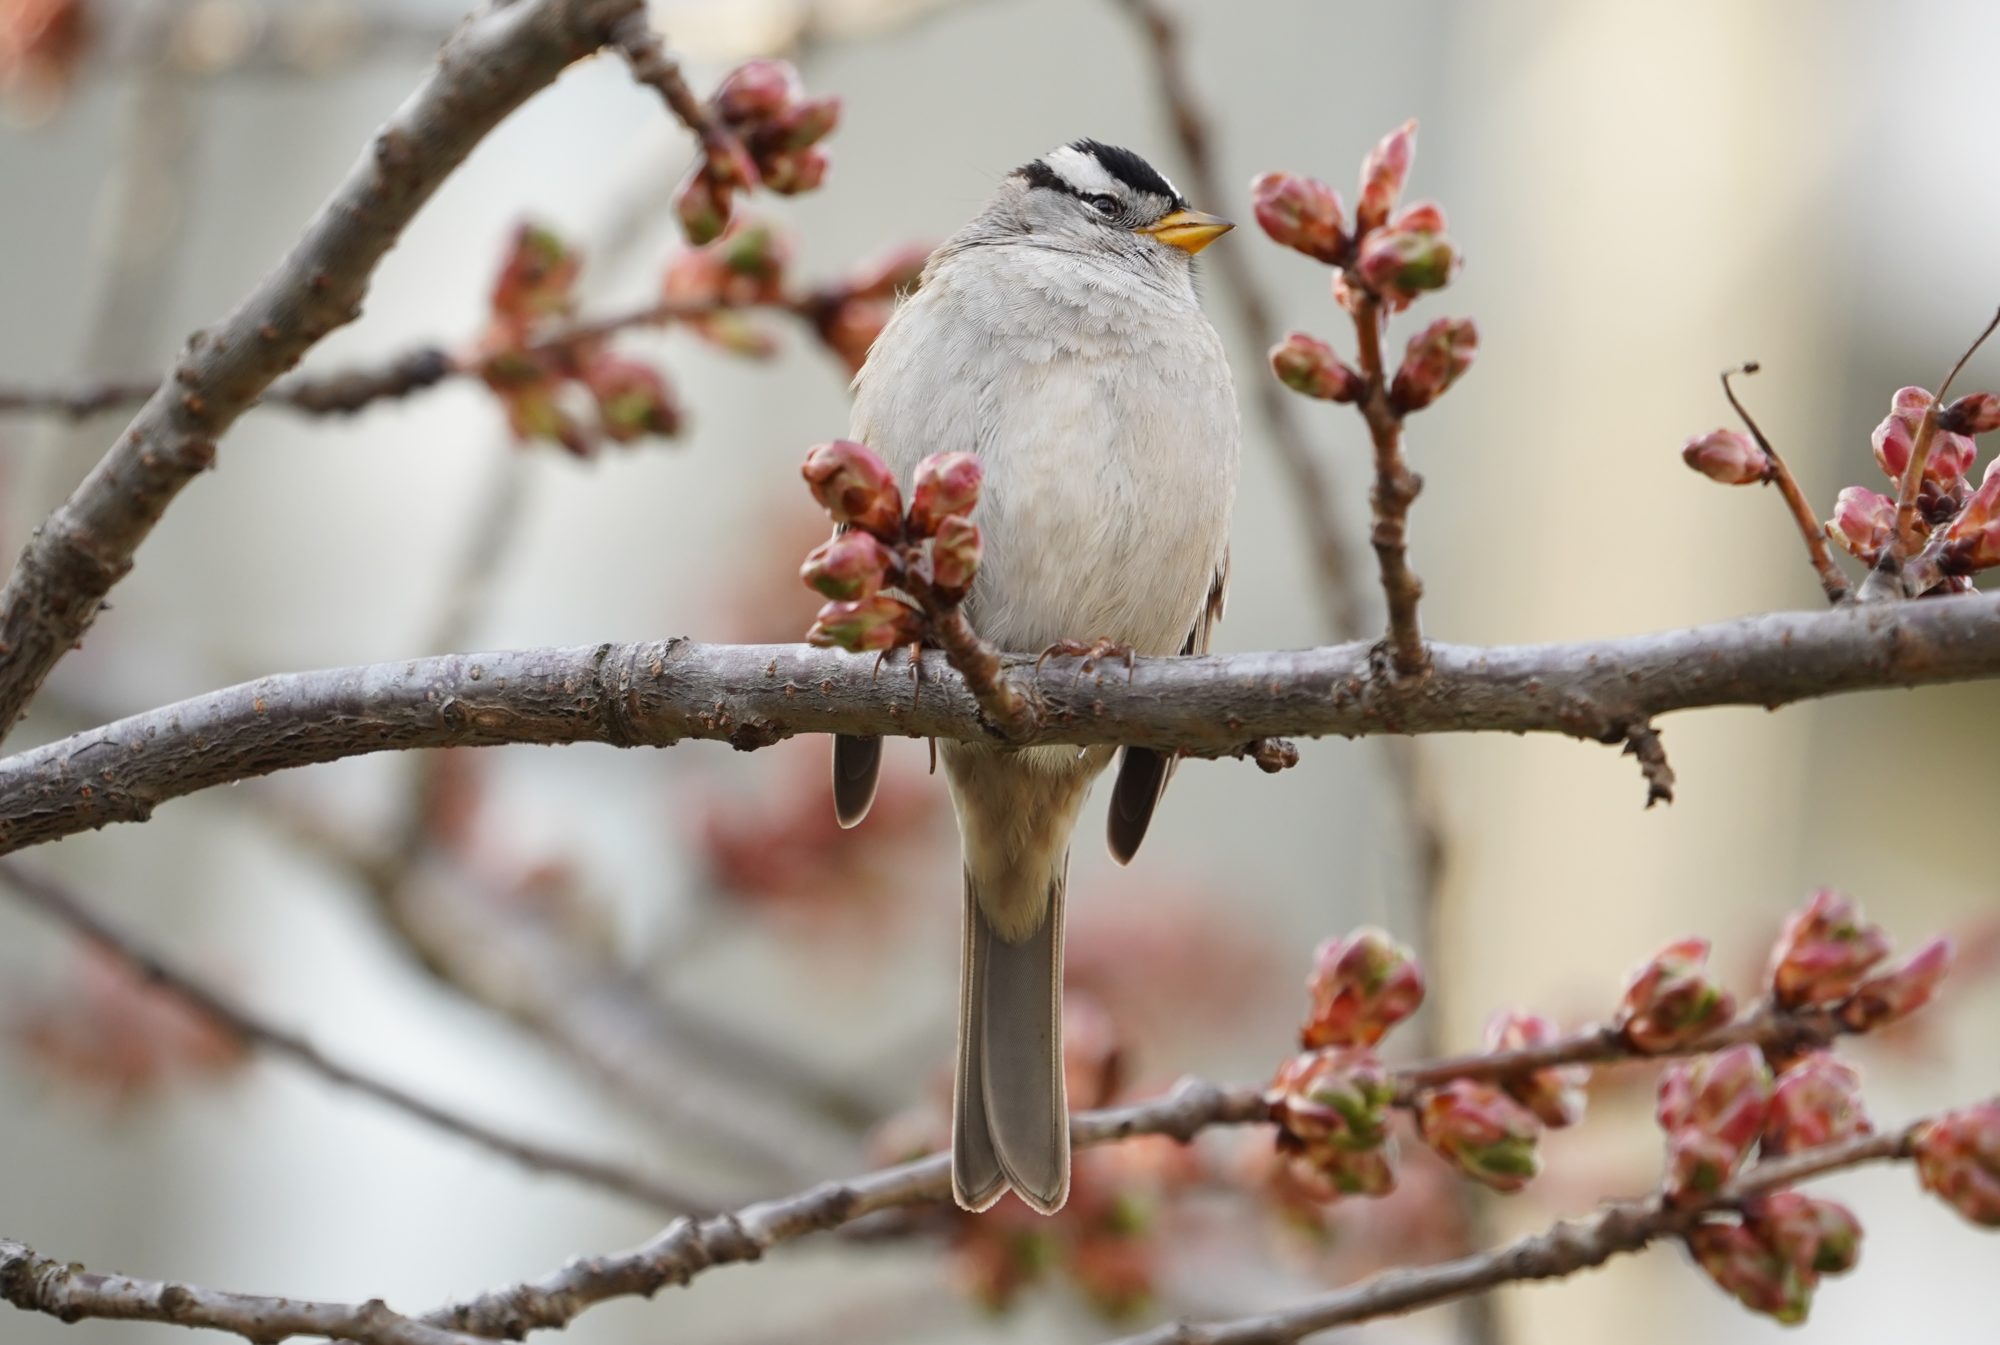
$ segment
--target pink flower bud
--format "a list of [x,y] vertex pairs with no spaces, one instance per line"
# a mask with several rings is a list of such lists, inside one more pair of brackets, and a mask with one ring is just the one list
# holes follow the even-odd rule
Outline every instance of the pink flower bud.
[[1307,982],[1312,1011],[1301,1030],[1301,1044],[1306,1047],[1371,1046],[1379,1042],[1388,1030],[1417,1010],[1425,995],[1422,974],[1409,949],[1397,944],[1379,928],[1363,927],[1342,940],[1326,940],[1316,950],[1314,968]]
[[983,540],[978,526],[960,515],[949,515],[938,522],[934,536],[926,546],[930,587],[938,598],[948,603],[961,601],[970,589],[983,555]]
[[1398,1150],[1394,1136],[1390,1135],[1377,1147],[1354,1149],[1325,1144],[1303,1146],[1290,1154],[1291,1173],[1300,1185],[1318,1199],[1331,1200],[1346,1196],[1377,1198],[1391,1194],[1396,1186]]
[[1940,430],[1962,435],[1976,435],[2000,429],[2000,396],[1990,393],[1975,393],[1957,399],[1940,413],[1938,425]]
[[1418,1126],[1425,1143],[1465,1174],[1503,1193],[1517,1191],[1538,1174],[1540,1165],[1535,1145],[1541,1129],[1533,1114],[1495,1086],[1461,1079],[1423,1095],[1418,1102]]
[[1361,191],[1357,207],[1356,234],[1365,234],[1384,223],[1398,203],[1412,163],[1417,123],[1411,119],[1383,138],[1366,156],[1361,171]]
[[[1927,390],[1917,387],[1904,387],[1895,394],[1889,415],[1878,425],[1870,438],[1879,467],[1893,480],[1899,481],[1907,468],[1922,419],[1934,400]],[[1924,480],[1947,488],[1964,479],[1976,457],[1976,446],[1966,434],[1949,432],[1942,426],[1934,435],[1925,465]]]
[[1451,239],[1437,233],[1384,230],[1368,235],[1362,246],[1355,266],[1365,284],[1396,308],[1404,307],[1420,293],[1446,287],[1459,262]]
[[1734,998],[1707,978],[1705,967],[1709,946],[1705,939],[1692,938],[1669,945],[1632,975],[1612,1024],[1629,1045],[1642,1052],[1660,1052],[1685,1045],[1726,1024],[1734,1014]]
[[896,561],[888,548],[871,534],[857,529],[849,529],[836,535],[809,554],[801,569],[801,578],[807,586],[831,599],[849,601],[871,597],[881,590]]
[[1286,387],[1308,396],[1339,402],[1352,402],[1360,396],[1364,386],[1361,376],[1340,360],[1330,345],[1302,332],[1293,332],[1282,342],[1272,347],[1269,358],[1274,373]]
[[1851,486],[1842,489],[1837,498],[1833,516],[1824,524],[1828,537],[1850,554],[1872,566],[1893,535],[1896,505],[1890,497],[1862,487]]
[[1406,412],[1429,406],[1470,367],[1478,348],[1477,328],[1472,320],[1444,318],[1434,322],[1409,341],[1404,359],[1394,378],[1390,393],[1392,404]]
[[1789,1258],[1743,1223],[1711,1222],[1697,1226],[1686,1235],[1689,1249],[1700,1268],[1719,1286],[1752,1310],[1788,1324],[1803,1322],[1809,1310],[1815,1278],[1799,1271]]
[[1922,1188],[1940,1197],[1971,1222],[1988,1228],[2000,1228],[2000,1097],[1937,1117],[1920,1126],[1913,1139],[1913,1149]]
[[1750,1209],[1747,1221],[1762,1241],[1783,1256],[1802,1276],[1837,1275],[1851,1270],[1857,1262],[1863,1230],[1853,1213],[1840,1203],[1783,1190],[1760,1198]]
[[1763,1138],[1764,1151],[1769,1154],[1784,1154],[1870,1134],[1873,1130],[1860,1098],[1858,1073],[1850,1066],[1822,1052],[1807,1055],[1780,1075],[1773,1091]]
[[1951,967],[1955,951],[1950,939],[1935,938],[1899,966],[1866,978],[1839,1010],[1841,1021],[1853,1031],[1865,1032],[1903,1018],[1929,1003]]
[[822,607],[807,637],[809,643],[823,647],[837,647],[856,652],[879,651],[916,643],[921,638],[922,624],[920,614],[906,603],[887,593],[877,593],[859,600],[830,602]]
[[933,249],[929,244],[916,243],[899,245],[856,267],[840,286],[851,298],[870,299],[892,299],[917,287]]
[[[1551,1128],[1567,1127],[1583,1119],[1589,1071],[1585,1066],[1561,1066],[1541,1070],[1503,1081],[1503,1088]],[[1502,1010],[1487,1022],[1484,1041],[1488,1051],[1503,1052],[1548,1045],[1562,1036],[1553,1020],[1520,1010]]]
[[738,66],[723,78],[712,99],[715,110],[724,120],[735,123],[762,121],[778,114],[803,94],[803,86],[796,69],[787,61],[775,59],[753,59]]
[[2000,458],[1990,465],[1981,484],[1967,499],[1965,504],[1944,530],[1944,563],[1958,573],[1965,574],[2000,564],[2000,469]]
[[682,180],[674,193],[673,206],[687,240],[696,245],[709,243],[722,234],[729,222],[732,206],[730,191],[715,184],[703,164],[697,164]]
[[831,96],[799,102],[775,116],[757,133],[756,140],[759,149],[770,154],[787,154],[805,150],[830,134],[838,124],[842,104],[838,97]]
[[783,152],[768,160],[763,166],[763,185],[774,193],[790,196],[817,189],[824,180],[829,164],[828,154],[818,148]]
[[526,333],[540,320],[568,311],[581,262],[579,256],[551,231],[526,222],[515,230],[489,302],[494,319],[516,341],[526,339]]
[[1856,904],[1830,888],[1817,889],[1807,906],[1787,918],[1770,960],[1770,979],[1775,998],[1784,1007],[1833,1005],[1852,994],[1871,968],[1889,954],[1889,940],[1879,927],[1865,922]]
[[682,423],[681,411],[662,375],[654,368],[636,360],[600,352],[591,356],[582,366],[580,379],[596,401],[601,428],[614,442],[627,443],[646,435],[669,436],[678,433]]
[[1688,440],[1683,449],[1683,460],[1690,468],[1719,483],[1733,485],[1754,484],[1768,480],[1771,474],[1771,463],[1764,451],[1745,433],[1733,429],[1719,428],[1707,434]]
[[733,228],[713,245],[728,276],[722,298],[735,305],[772,301],[781,297],[785,274],[792,261],[793,247],[789,239],[767,221],[745,221]]
[[816,498],[836,523],[849,523],[890,542],[900,538],[902,522],[901,497],[893,474],[877,455],[864,444],[849,440],[835,440],[815,446],[809,452],[801,471]]
[[726,200],[730,191],[736,189],[750,189],[759,185],[761,178],[758,164],[744,144],[733,135],[721,135],[707,142],[701,168],[712,185]]
[[1362,1048],[1326,1048],[1299,1054],[1282,1065],[1269,1090],[1273,1116],[1280,1129],[1284,1147],[1295,1151],[1324,1145],[1347,1151],[1378,1148],[1388,1136],[1388,1115],[1396,1094],[1392,1078],[1372,1051]]
[[1668,1169],[1665,1186],[1670,1199],[1711,1194],[1728,1181],[1764,1131],[1769,1111],[1772,1086],[1770,1072],[1757,1048],[1744,1044],[1713,1055],[1673,1064],[1662,1074],[1655,1113],[1669,1140]]
[[1446,218],[1442,207],[1435,203],[1426,201],[1413,204],[1396,213],[1386,226],[1392,230],[1408,232],[1441,234],[1446,231]]
[[978,503],[983,470],[978,456],[965,451],[930,455],[918,464],[913,477],[908,519],[911,532],[918,536],[930,536],[947,515],[970,515]]
[[724,301],[726,289],[732,278],[724,258],[712,247],[681,249],[670,259],[662,276],[661,297],[665,302],[688,305],[719,303]]
[[1317,179],[1274,171],[1256,178],[1251,185],[1254,212],[1259,224],[1272,240],[1326,263],[1339,263],[1344,257],[1350,244],[1343,230],[1343,207],[1337,192]]

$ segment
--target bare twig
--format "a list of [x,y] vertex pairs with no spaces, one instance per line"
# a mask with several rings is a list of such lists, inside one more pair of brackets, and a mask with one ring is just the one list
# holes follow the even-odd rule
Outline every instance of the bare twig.
[[176,997],[240,1041],[291,1061],[335,1085],[368,1096],[446,1133],[466,1139],[531,1170],[565,1176],[595,1188],[670,1213],[699,1212],[708,1205],[643,1173],[502,1132],[331,1058],[299,1034],[272,1025],[183,969],[174,967],[71,890],[45,874],[29,871],[11,862],[0,862],[0,879],[13,894],[46,915],[66,925],[127,966],[144,981]]
[[172,374],[68,500],[50,516],[30,541],[0,597],[0,733],[10,728],[55,665],[87,632],[105,596],[131,566],[134,554],[177,494],[214,460],[217,440],[258,396],[325,334],[357,317],[373,268],[439,184],[495,125],[572,62],[598,48],[611,23],[638,8],[638,0],[521,0],[487,10],[464,26],[440,54],[435,72],[387,124],[286,257],[235,311],[211,329],[195,334]]
[[1407,561],[1408,514],[1423,485],[1422,478],[1410,469],[1402,449],[1401,417],[1390,402],[1388,377],[1382,353],[1383,315],[1379,298],[1364,290],[1353,315],[1358,345],[1358,361],[1366,385],[1357,405],[1368,427],[1377,471],[1370,495],[1372,513],[1371,542],[1376,553],[1388,611],[1387,646],[1393,668],[1400,676],[1419,677],[1430,667],[1417,610],[1424,588]]
[[1749,361],[1720,375],[1725,396],[1764,454],[1772,482],[1777,485],[1806,545],[1811,563],[1830,604],[1837,604],[1845,600],[1849,587],[1846,577],[1832,557],[1824,529],[1787,464],[1738,398],[1729,380],[1736,374],[1754,375],[1761,367],[1756,361]]
[[[254,775],[379,751],[534,742],[664,746],[695,737],[752,750],[800,733],[847,733],[985,740],[991,732],[975,700],[941,654],[924,654],[924,694],[913,702],[902,678],[877,678],[875,658],[794,645],[718,646],[675,641],[469,654],[269,677],[140,714],[0,760],[0,854],[113,822],[144,820],[160,802]],[[1847,692],[2000,677],[2000,595],[1974,594],[1903,604],[1852,605],[1813,613],[1774,613],[1647,636],[1543,646],[1430,646],[1435,668],[1422,680],[1380,675],[1369,647],[1358,643],[1289,652],[1137,659],[1130,678],[1042,678],[1025,744],[1133,744],[1198,753],[1228,752],[1256,738],[1489,731],[1544,732],[1621,743],[1630,726],[1676,710],[1719,705],[1775,705]],[[1010,653],[1002,661],[1014,676],[1027,677],[1034,656]]]
[[1696,1202],[1670,1207],[1657,1197],[1608,1205],[1587,1219],[1561,1222],[1545,1231],[1495,1249],[1430,1266],[1386,1271],[1339,1290],[1271,1313],[1224,1322],[1176,1322],[1120,1340],[1116,1345],[1287,1345],[1335,1327],[1399,1315],[1516,1282],[1562,1278],[1600,1265],[1618,1255],[1639,1251],[1654,1242],[1685,1233],[1707,1215],[1763,1193],[1788,1188],[1815,1177],[1864,1165],[1906,1158],[1914,1127],[1827,1145],[1754,1165],[1745,1176]]
[[613,25],[611,41],[628,64],[636,81],[654,89],[675,118],[696,135],[706,152],[729,153],[732,134],[714,118],[686,82],[677,60],[671,55],[651,27],[642,8],[629,12]]

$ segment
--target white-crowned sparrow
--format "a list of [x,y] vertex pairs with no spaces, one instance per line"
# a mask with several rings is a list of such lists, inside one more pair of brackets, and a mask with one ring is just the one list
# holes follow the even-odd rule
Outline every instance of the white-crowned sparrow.
[[[978,514],[985,552],[965,609],[975,629],[1002,648],[1031,651],[1087,637],[1155,655],[1206,651],[1223,602],[1240,433],[1232,383],[1220,340],[1198,305],[1190,259],[1231,224],[1194,211],[1170,182],[1133,152],[1085,139],[1056,149],[1012,173],[982,212],[933,254],[918,290],[897,309],[857,377],[852,434],[875,449],[905,480],[927,454],[976,452],[985,473]],[[963,960],[953,1124],[953,1193],[963,1207],[983,1210],[1010,1188],[1044,1213],[1061,1208],[1069,1189],[1069,1141],[1061,1034],[1063,904],[1071,833],[1090,785],[1112,757],[1110,747],[1009,749],[954,741],[941,748],[964,853]],[[1136,852],[1173,763],[1150,749],[1125,749],[1109,815],[1109,847],[1121,863]],[[880,740],[839,738],[834,753],[835,803],[843,826],[860,822],[875,792]]]

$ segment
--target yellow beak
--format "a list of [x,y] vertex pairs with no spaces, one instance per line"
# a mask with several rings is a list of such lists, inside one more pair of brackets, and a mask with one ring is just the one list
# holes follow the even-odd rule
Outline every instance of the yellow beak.
[[1197,253],[1223,234],[1235,227],[1233,223],[1220,217],[1190,210],[1178,210],[1169,214],[1154,224],[1137,231],[1153,236],[1161,242],[1192,254]]

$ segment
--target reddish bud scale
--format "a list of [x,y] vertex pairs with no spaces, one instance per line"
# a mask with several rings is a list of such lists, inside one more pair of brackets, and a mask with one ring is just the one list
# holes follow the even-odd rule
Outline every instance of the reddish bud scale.
[[1730,1021],[1734,1011],[1734,998],[1707,978],[1704,970],[1709,949],[1708,941],[1696,938],[1671,944],[1633,974],[1612,1024],[1628,1044],[1642,1052],[1658,1052],[1682,1047]]
[[1425,993],[1422,974],[1411,952],[1377,928],[1363,927],[1342,940],[1327,940],[1315,952],[1315,965],[1307,984],[1312,1009],[1301,1031],[1301,1044],[1308,1048],[1335,1046],[1371,1046],[1421,1005]]
[[864,599],[830,602],[822,608],[807,636],[808,642],[821,647],[838,647],[854,652],[876,652],[915,643],[921,637],[922,625],[920,614],[906,603],[886,593],[877,593]]
[[1269,351],[1272,371],[1285,386],[1304,395],[1347,404],[1358,399],[1365,385],[1361,375],[1339,359],[1330,345],[1302,332],[1294,332]]
[[1785,1154],[1870,1134],[1874,1131],[1861,1102],[1859,1075],[1852,1067],[1824,1053],[1809,1054],[1780,1075],[1773,1090],[1762,1143],[1767,1154]]
[[2000,396],[1984,392],[1967,395],[1956,400],[1939,413],[1939,430],[1962,435],[1976,435],[2000,429]]
[[1843,1024],[1859,1033],[1894,1022],[1927,1005],[1952,966],[1955,951],[1949,938],[1932,940],[1898,967],[1867,978],[1838,1010]]
[[1940,1116],[1920,1126],[1911,1143],[1922,1187],[1953,1206],[1965,1219],[1984,1227],[2000,1229],[2000,1097]]
[[[1566,1066],[1541,1070],[1504,1081],[1505,1090],[1551,1128],[1567,1127],[1583,1119],[1589,1070],[1583,1066]],[[1500,1052],[1548,1045],[1562,1036],[1553,1020],[1520,1010],[1503,1010],[1490,1018],[1485,1031],[1486,1050]]]
[[1256,178],[1251,187],[1255,217],[1268,236],[1279,243],[1321,261],[1335,265],[1345,259],[1350,243],[1344,231],[1343,208],[1339,196],[1330,186],[1316,179],[1275,171]]
[[1394,210],[1399,200],[1413,160],[1417,123],[1411,119],[1384,137],[1367,155],[1361,168],[1361,186],[1357,209],[1356,234],[1365,234],[1383,224]]
[[1478,337],[1476,326],[1471,319],[1444,318],[1433,322],[1409,342],[1404,359],[1394,378],[1390,392],[1391,403],[1400,411],[1408,412],[1428,406],[1446,391],[1471,365],[1477,353]]
[[1671,1200],[1713,1193],[1731,1178],[1764,1131],[1769,1114],[1772,1085],[1770,1072],[1757,1048],[1744,1044],[1713,1055],[1673,1064],[1661,1076],[1655,1116],[1668,1135],[1668,1171],[1663,1185]]
[[1747,1221],[1763,1241],[1783,1256],[1800,1274],[1808,1276],[1845,1274],[1857,1264],[1863,1231],[1855,1215],[1842,1204],[1785,1190],[1760,1198],[1748,1211]]
[[868,446],[849,440],[835,440],[815,446],[808,454],[801,471],[814,496],[836,522],[857,526],[886,541],[899,541],[902,529],[902,499],[892,472]]
[[2000,565],[2000,469],[2000,459],[1996,459],[1989,467],[1979,488],[1972,492],[1962,508],[1944,531],[1944,563],[1955,572],[1964,574]]
[[[1909,464],[1921,423],[1934,400],[1927,389],[1906,386],[1893,395],[1891,411],[1870,436],[1877,463],[1890,479],[1900,481]],[[1975,443],[1964,433],[1952,432],[1941,425],[1933,437],[1925,463],[1924,480],[1947,489],[1967,477],[1976,455]]]
[[801,578],[806,585],[830,599],[850,601],[871,597],[882,589],[896,563],[894,554],[872,534],[851,528],[833,537],[809,554],[801,569]]
[[1330,1146],[1348,1151],[1379,1147],[1388,1136],[1388,1112],[1396,1096],[1393,1080],[1374,1053],[1364,1048],[1327,1048],[1299,1054],[1281,1066],[1269,1091],[1274,1118],[1288,1147]]
[[1346,1196],[1378,1198],[1391,1194],[1396,1187],[1398,1151],[1393,1135],[1377,1148],[1349,1149],[1328,1145],[1308,1145],[1290,1154],[1291,1172],[1303,1187],[1320,1200],[1332,1200]]
[[1420,293],[1445,288],[1458,266],[1458,257],[1450,239],[1438,233],[1383,230],[1368,235],[1361,247],[1355,267],[1363,283],[1398,309],[1405,306]]
[[797,72],[790,62],[776,59],[755,59],[744,63],[725,76],[712,99],[715,111],[726,121],[737,124],[759,122],[777,115],[802,95],[804,88]]
[[1541,1129],[1533,1114],[1494,1085],[1461,1079],[1420,1097],[1417,1112],[1420,1133],[1427,1144],[1466,1175],[1503,1193],[1521,1190],[1540,1170],[1536,1143]]
[[707,172],[705,162],[696,166],[682,179],[673,196],[673,207],[687,240],[697,246],[709,243],[722,235],[729,222],[732,206],[729,189],[718,185]]
[[1683,460],[1690,468],[1716,482],[1731,485],[1758,484],[1771,478],[1773,468],[1769,457],[1747,434],[1733,429],[1719,428],[1704,435],[1688,440],[1683,449]]
[[1828,537],[1845,551],[1872,567],[1893,534],[1896,509],[1896,502],[1886,495],[1861,487],[1850,486],[1841,490],[1837,498],[1833,515],[1824,525]]
[[1716,1284],[1753,1311],[1767,1315],[1783,1323],[1794,1324],[1806,1319],[1816,1278],[1808,1272],[1801,1272],[1788,1256],[1770,1244],[1758,1231],[1743,1223],[1713,1222],[1699,1225],[1687,1234],[1687,1246],[1699,1266]]
[[567,311],[581,263],[579,257],[552,231],[531,223],[523,223],[515,230],[492,293],[490,307],[495,320],[515,341],[522,340],[537,321]]
[[614,442],[627,443],[647,435],[670,436],[679,432],[682,420],[680,409],[660,372],[637,360],[604,353],[594,354],[582,367],[580,379],[595,400],[603,430]]
[[936,597],[947,603],[961,602],[970,589],[983,556],[983,540],[979,527],[960,515],[949,515],[940,521],[931,540],[926,544],[925,551],[930,586]]
[[805,149],[777,154],[762,165],[763,185],[773,192],[782,195],[796,195],[816,189],[824,181],[830,162],[825,152],[818,149]]
[[1770,982],[1777,1001],[1785,1007],[1820,1006],[1835,1004],[1853,993],[1867,974],[1889,951],[1888,939],[1879,927],[1865,922],[1855,903],[1829,888],[1817,890],[1805,908],[1788,916],[1770,961]]
[[983,471],[977,456],[967,451],[928,455],[918,465],[913,475],[908,517],[909,528],[915,536],[930,536],[948,515],[970,515],[978,503]]

